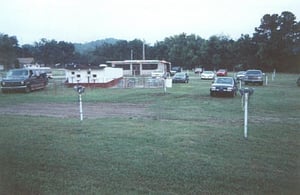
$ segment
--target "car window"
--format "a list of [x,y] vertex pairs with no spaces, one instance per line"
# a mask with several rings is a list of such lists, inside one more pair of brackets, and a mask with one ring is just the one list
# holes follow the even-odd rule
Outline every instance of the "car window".
[[26,70],[19,69],[21,70],[12,70],[8,72],[7,77],[27,77],[28,75],[28,71]]
[[216,81],[216,83],[225,84],[232,84],[233,83],[233,79],[229,78],[218,78]]
[[247,71],[246,74],[261,74],[261,71],[257,70],[250,70],[252,71]]

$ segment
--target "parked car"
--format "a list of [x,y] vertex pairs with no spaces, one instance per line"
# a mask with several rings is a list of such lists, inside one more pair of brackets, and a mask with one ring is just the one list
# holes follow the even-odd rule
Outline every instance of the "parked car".
[[151,72],[151,76],[152,78],[163,77],[165,73],[163,72],[165,71],[159,70],[153,70],[155,71]]
[[189,77],[187,73],[183,72],[179,72],[177,73],[173,76],[172,81],[174,83],[188,83],[189,81]]
[[256,84],[263,85],[263,76],[264,76],[261,70],[257,70],[253,69],[254,70],[247,70],[244,77],[244,81],[245,85],[252,83],[252,84]]
[[244,81],[243,80],[245,76],[246,72],[247,71],[240,71],[238,72],[237,72],[236,76],[236,80]]
[[15,69],[9,70],[6,77],[2,79],[1,84],[1,91],[4,93],[11,91],[15,91],[20,90],[26,92],[30,92],[34,90],[43,89],[47,86],[48,82],[48,78],[46,73],[42,73],[39,71],[40,70],[23,68],[24,69]]
[[174,73],[181,72],[182,72],[182,68],[179,66],[175,66],[171,68],[170,73],[172,76],[176,74]]
[[213,98],[213,96],[222,95],[229,95],[229,96],[233,97],[237,94],[238,88],[235,79],[231,77],[217,77],[212,84],[210,88],[210,94]]
[[216,73],[217,76],[227,76],[227,70],[225,69],[219,69]]
[[203,71],[203,73],[201,75],[201,79],[210,79],[210,80],[215,78],[215,73],[212,71]]
[[201,74],[203,72],[203,68],[195,68],[194,73],[197,74]]

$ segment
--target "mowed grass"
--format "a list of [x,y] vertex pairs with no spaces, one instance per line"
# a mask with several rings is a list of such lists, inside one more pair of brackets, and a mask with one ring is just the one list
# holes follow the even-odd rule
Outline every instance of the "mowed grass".
[[[210,98],[209,93],[210,81],[203,81],[193,76],[189,84],[174,84],[165,94],[162,89],[87,89],[83,97],[83,107],[85,102],[96,102],[145,104],[154,116],[148,118],[142,117],[133,118],[124,116],[111,118],[85,119],[81,122],[76,118],[66,118],[0,115],[0,194],[298,194],[300,190],[300,169],[299,140],[300,89],[295,82],[298,75],[284,74],[277,74],[274,81],[270,80],[268,86],[251,86],[255,91],[249,102],[248,139],[243,139],[243,113],[240,95],[234,98]],[[71,89],[64,88],[57,84],[51,84],[46,90],[25,94],[0,94],[0,106],[6,105],[37,102],[71,103],[77,103],[77,94]]]

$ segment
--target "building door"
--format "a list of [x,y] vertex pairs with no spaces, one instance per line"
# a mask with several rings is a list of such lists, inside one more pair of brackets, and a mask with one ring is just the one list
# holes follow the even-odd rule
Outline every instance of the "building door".
[[132,64],[132,75],[136,76],[140,75],[140,64]]

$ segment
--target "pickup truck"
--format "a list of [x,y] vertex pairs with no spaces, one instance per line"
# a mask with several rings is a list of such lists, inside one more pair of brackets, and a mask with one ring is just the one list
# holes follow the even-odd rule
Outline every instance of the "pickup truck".
[[43,89],[47,86],[48,82],[48,78],[46,73],[41,72],[37,69],[33,69],[23,68],[21,69],[12,69],[8,71],[6,77],[2,79],[1,84],[1,91],[4,93],[11,91],[23,91],[27,93],[32,91],[35,90]]

